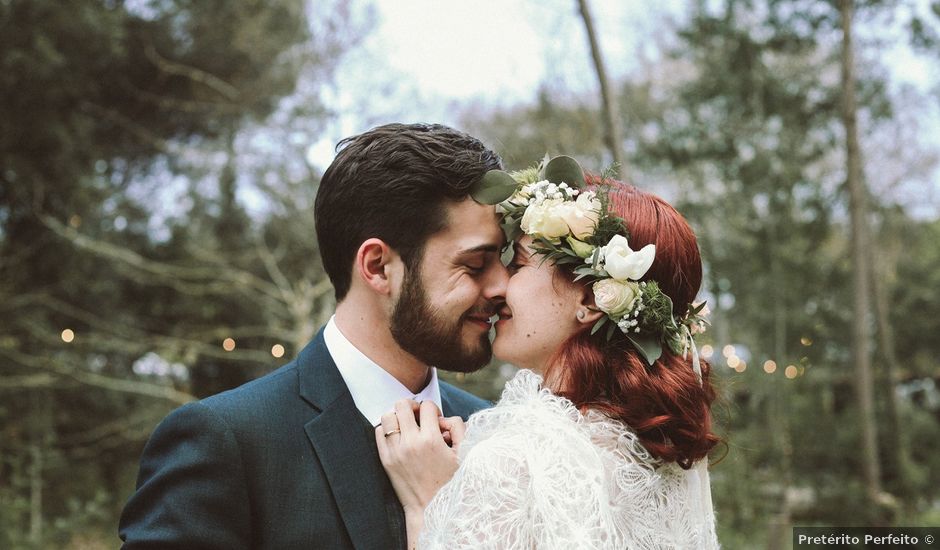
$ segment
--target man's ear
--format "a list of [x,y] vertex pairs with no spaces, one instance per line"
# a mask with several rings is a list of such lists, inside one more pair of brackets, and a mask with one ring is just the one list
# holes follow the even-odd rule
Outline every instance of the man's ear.
[[390,296],[395,286],[396,275],[401,263],[399,255],[385,242],[377,238],[370,238],[363,242],[358,249],[355,260],[354,269],[362,281],[375,292],[383,295]]
[[585,284],[581,286],[581,301],[576,316],[577,322],[592,325],[598,321],[605,313],[596,306],[592,284]]

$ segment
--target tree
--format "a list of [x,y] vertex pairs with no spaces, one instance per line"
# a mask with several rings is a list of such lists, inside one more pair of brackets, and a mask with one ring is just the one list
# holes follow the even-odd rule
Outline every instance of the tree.
[[[100,526],[110,534],[131,483],[142,441],[168,409],[199,395],[223,389],[272,367],[271,341],[283,342],[285,356],[318,316],[316,311],[295,327],[296,318],[319,299],[324,280],[316,262],[288,258],[284,250],[310,251],[310,234],[291,224],[309,222],[310,212],[300,211],[315,193],[315,178],[303,160],[303,144],[296,140],[261,164],[245,136],[262,132],[272,117],[299,117],[276,131],[311,131],[327,114],[318,96],[344,50],[354,45],[361,28],[344,3],[183,1],[119,3],[86,0],[69,3],[13,1],[0,4],[0,113],[6,122],[0,130],[0,305],[4,320],[0,328],[0,393],[0,547],[64,546],[72,528]],[[251,214],[239,196],[248,187],[281,191],[280,211]],[[239,331],[239,350],[228,354],[221,346],[227,324]],[[260,174],[285,180],[257,184],[249,179]]]
[[853,359],[856,375],[855,380],[859,406],[862,442],[863,469],[868,497],[873,505],[877,505],[881,492],[881,472],[877,440],[872,373],[870,350],[872,335],[870,327],[871,301],[871,276],[868,211],[867,200],[868,192],[863,180],[861,153],[858,139],[855,86],[854,54],[852,32],[854,6],[852,0],[840,0],[840,9],[843,40],[841,62],[842,86],[842,117],[845,128],[847,176],[850,203],[853,279]]
[[623,140],[621,131],[620,114],[617,109],[617,102],[610,85],[589,6],[587,0],[578,0],[579,11],[583,22],[600,91],[603,119],[605,131],[605,140],[613,162],[617,167],[621,178],[625,178],[627,173],[623,157],[621,153]]

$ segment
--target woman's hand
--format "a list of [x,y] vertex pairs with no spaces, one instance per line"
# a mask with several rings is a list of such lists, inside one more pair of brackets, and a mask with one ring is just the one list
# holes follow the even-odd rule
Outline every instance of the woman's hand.
[[[464,422],[458,417],[442,418],[436,405],[428,400],[419,405],[410,399],[396,402],[394,411],[383,415],[381,425],[376,428],[376,441],[380,459],[404,508],[422,511],[437,492],[452,477],[458,466],[457,449],[464,436]],[[421,423],[416,422],[417,415]]]

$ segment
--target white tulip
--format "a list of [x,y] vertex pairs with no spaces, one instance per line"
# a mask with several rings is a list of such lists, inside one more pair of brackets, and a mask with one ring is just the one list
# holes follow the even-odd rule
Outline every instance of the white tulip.
[[638,280],[648,271],[655,258],[655,245],[649,244],[638,251],[631,250],[627,238],[621,235],[615,235],[603,249],[604,263],[603,269],[613,278],[621,281]]

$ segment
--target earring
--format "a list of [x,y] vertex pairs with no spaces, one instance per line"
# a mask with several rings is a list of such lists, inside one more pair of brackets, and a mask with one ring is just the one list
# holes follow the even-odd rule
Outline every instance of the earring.
[[578,310],[576,314],[576,315],[579,320],[583,320],[584,319],[586,314],[585,314],[584,310]]

